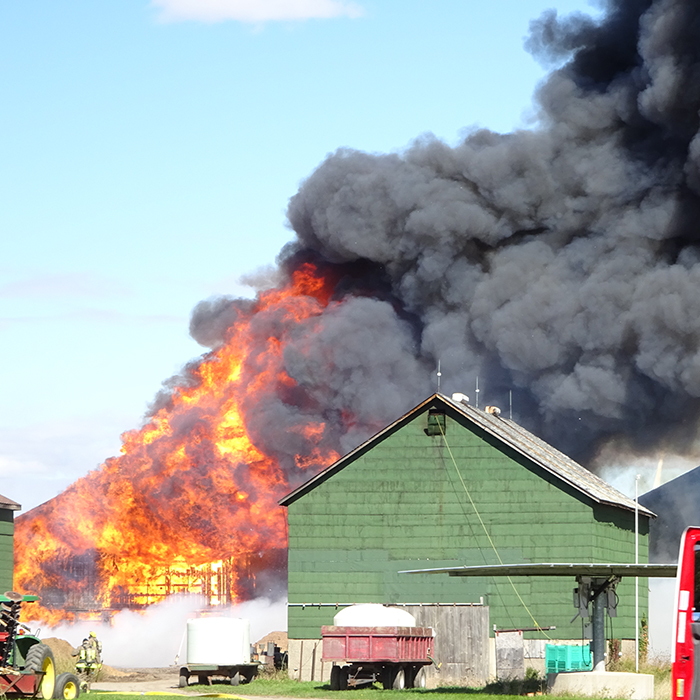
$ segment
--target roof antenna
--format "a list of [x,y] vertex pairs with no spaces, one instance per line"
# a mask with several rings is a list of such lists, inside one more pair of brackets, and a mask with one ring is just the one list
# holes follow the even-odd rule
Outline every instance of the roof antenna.
[[440,360],[438,360],[437,379],[437,391],[438,395],[440,393],[441,385],[441,364]]
[[475,397],[476,407],[478,410],[479,404],[479,379],[477,374],[476,380]]
[[513,405],[512,394],[512,390],[513,389],[509,390],[509,400],[510,408],[509,415],[511,422],[513,419]]

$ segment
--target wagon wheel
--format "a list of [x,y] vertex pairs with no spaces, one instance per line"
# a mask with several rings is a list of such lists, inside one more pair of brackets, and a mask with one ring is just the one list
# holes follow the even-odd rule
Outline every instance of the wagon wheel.
[[401,668],[397,670],[393,680],[392,688],[395,690],[403,690],[406,686],[406,675],[404,670],[405,669]]
[[233,686],[237,686],[240,684],[241,680],[241,675],[239,672],[235,672],[230,678],[230,685]]
[[426,688],[426,673],[424,667],[420,666],[416,667],[414,666],[409,668],[411,684],[409,685],[407,681],[407,687],[416,688]]
[[393,687],[395,669],[391,667],[387,666],[382,668],[381,677],[383,689],[387,690],[391,690]]
[[340,666],[333,666],[331,670],[330,679],[330,690],[336,691],[340,689]]
[[348,667],[341,667],[339,675],[339,690],[348,690],[348,681],[349,671]]

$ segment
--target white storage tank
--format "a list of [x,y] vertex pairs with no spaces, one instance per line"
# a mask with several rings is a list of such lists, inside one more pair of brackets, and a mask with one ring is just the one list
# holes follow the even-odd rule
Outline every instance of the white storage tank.
[[205,617],[187,620],[187,664],[227,666],[250,663],[250,623],[247,619],[224,617]]
[[343,609],[334,616],[334,625],[352,627],[411,627],[416,626],[416,621],[414,616],[404,609],[393,607],[389,607],[379,604],[358,604]]

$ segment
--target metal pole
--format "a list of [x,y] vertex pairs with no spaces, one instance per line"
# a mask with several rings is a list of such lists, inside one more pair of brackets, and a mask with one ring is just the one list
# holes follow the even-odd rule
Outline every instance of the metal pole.
[[[593,599],[592,621],[593,631],[593,672],[605,672],[605,610],[604,599],[605,593],[601,593]],[[598,579],[593,580],[594,587],[598,588],[602,581]]]
[[[639,673],[639,600],[638,577],[635,577],[635,671]],[[639,528],[638,511],[638,486],[640,475],[637,473],[635,480],[635,564],[639,564],[638,553],[638,533]]]

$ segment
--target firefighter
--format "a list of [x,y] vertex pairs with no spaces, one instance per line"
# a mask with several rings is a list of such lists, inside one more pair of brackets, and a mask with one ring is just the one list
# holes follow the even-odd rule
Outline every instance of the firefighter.
[[76,651],[72,652],[72,656],[79,656],[78,660],[76,664],[76,671],[80,680],[80,687],[83,692],[89,691],[90,684],[97,676],[102,667],[101,656],[102,646],[94,632],[90,632],[90,636],[83,641]]
[[86,667],[87,661],[87,651],[89,642],[87,638],[85,638],[77,649],[72,652],[71,656],[78,656],[78,660],[76,664],[76,668],[80,671],[84,671]]
[[89,635],[87,647],[87,662],[96,666],[101,664],[102,643],[98,640],[95,632],[91,631]]

